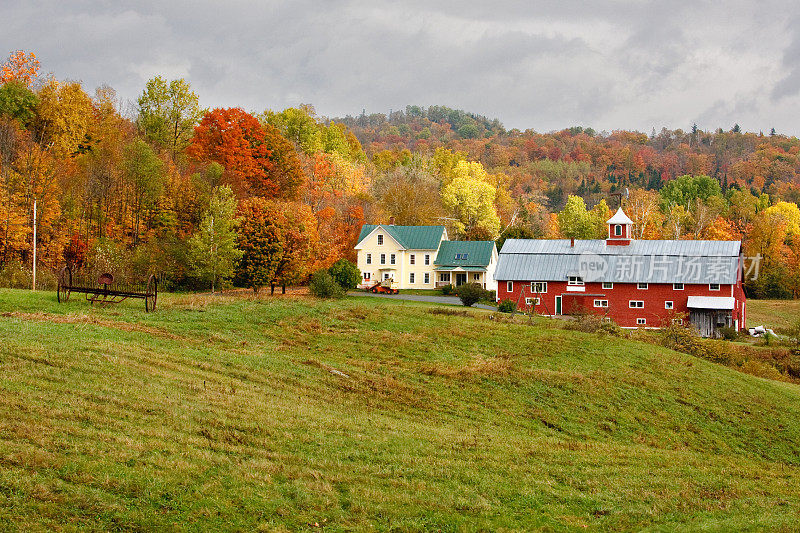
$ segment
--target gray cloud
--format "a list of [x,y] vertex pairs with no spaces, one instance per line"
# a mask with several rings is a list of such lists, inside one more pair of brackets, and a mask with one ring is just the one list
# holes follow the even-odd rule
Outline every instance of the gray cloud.
[[19,48],[36,52],[44,70],[62,78],[82,80],[88,90],[107,82],[122,98],[134,100],[150,76],[187,77],[206,107],[237,106],[256,111],[312,102],[320,114],[332,116],[399,109],[408,104],[443,104],[499,118],[506,126],[546,131],[578,124],[607,130],[691,127],[694,122],[704,129],[727,128],[738,122],[744,129],[800,133],[800,26],[775,14],[791,13],[792,2],[600,1],[527,2],[425,1],[352,0],[279,2],[173,2],[147,1],[118,3],[88,0],[71,2],[0,2],[6,21],[0,37],[0,54]]

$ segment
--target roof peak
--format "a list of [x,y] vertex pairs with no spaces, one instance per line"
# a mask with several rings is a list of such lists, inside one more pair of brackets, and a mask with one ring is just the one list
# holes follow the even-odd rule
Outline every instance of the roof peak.
[[620,206],[615,214],[609,219],[608,218],[607,224],[633,224],[633,222],[624,212]]

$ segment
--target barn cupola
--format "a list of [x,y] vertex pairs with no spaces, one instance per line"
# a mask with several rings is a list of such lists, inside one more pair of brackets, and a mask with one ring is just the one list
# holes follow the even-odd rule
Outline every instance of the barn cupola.
[[629,245],[632,239],[632,228],[633,222],[624,212],[620,207],[614,215],[607,221],[609,234],[606,243],[608,245]]

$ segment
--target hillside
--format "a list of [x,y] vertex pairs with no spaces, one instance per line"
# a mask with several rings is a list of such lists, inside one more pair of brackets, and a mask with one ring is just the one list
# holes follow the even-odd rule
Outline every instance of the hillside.
[[351,298],[341,302],[236,296],[164,295],[159,312],[145,316],[140,301],[97,309],[78,299],[59,306],[53,293],[0,290],[0,521],[22,530],[67,529],[315,530],[530,529],[794,529],[800,516],[800,387],[751,377],[711,363],[649,345],[559,329],[544,322],[531,325],[489,319],[489,313],[446,314],[430,305]]

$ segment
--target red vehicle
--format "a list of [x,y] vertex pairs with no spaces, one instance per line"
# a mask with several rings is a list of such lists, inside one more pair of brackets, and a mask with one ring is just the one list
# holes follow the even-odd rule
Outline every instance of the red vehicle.
[[399,294],[398,284],[394,280],[390,278],[381,282],[377,282],[366,290],[375,293],[395,294]]

